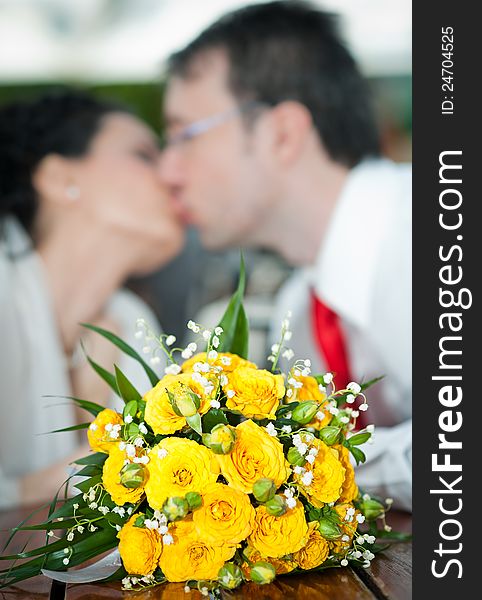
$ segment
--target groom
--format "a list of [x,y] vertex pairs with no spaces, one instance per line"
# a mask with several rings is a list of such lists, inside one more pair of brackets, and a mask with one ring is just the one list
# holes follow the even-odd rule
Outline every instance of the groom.
[[186,223],[197,228],[203,245],[212,250],[238,246],[264,247],[276,251],[297,269],[280,294],[274,312],[277,325],[289,308],[291,312],[292,346],[298,358],[312,357],[314,370],[335,372],[337,387],[383,375],[384,379],[368,391],[368,423],[376,423],[375,444],[367,449],[368,462],[358,468],[357,480],[361,487],[394,498],[396,505],[411,510],[411,169],[380,158],[378,136],[365,82],[339,36],[333,16],[302,2],[274,2],[245,7],[221,18],[170,59],[165,100],[165,114],[168,137],[160,168],[173,203]]

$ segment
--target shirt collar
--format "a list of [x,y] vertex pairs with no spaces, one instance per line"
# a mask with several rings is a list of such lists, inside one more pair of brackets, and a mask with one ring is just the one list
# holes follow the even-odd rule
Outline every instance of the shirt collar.
[[32,241],[18,220],[12,216],[8,215],[0,220],[0,250],[7,258],[11,260],[20,258],[30,253],[33,249]]
[[362,162],[351,170],[337,202],[324,239],[320,248],[314,265],[307,269],[308,280],[317,295],[346,321],[362,327],[368,323],[378,261],[383,241],[388,232],[388,225],[391,218],[391,194],[396,193],[393,184],[394,163],[384,159],[371,159]]

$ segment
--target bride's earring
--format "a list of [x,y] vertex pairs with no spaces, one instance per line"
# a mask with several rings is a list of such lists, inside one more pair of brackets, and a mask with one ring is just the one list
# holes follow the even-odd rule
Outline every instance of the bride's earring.
[[66,195],[70,200],[74,201],[79,199],[80,197],[80,190],[77,186],[73,185],[69,185],[66,189]]

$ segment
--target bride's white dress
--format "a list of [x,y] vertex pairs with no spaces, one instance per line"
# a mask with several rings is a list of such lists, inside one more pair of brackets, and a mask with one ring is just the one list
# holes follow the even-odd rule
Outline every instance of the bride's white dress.
[[[3,233],[0,240],[0,509],[18,503],[18,480],[21,476],[49,466],[72,453],[78,443],[78,435],[74,432],[43,435],[47,432],[75,424],[74,404],[59,397],[72,395],[68,374],[68,362],[61,346],[46,284],[44,269],[39,257],[30,247],[29,239],[15,220],[9,217],[2,224]],[[141,299],[128,290],[120,290],[113,295],[108,305],[107,313],[120,324],[123,339],[141,353],[142,341],[135,338],[136,320],[141,317],[149,323],[154,331],[159,330],[159,325],[153,313]],[[141,367],[136,361],[122,354],[119,366],[142,394],[150,388],[149,381]],[[155,368],[158,373],[163,373],[164,364]]]

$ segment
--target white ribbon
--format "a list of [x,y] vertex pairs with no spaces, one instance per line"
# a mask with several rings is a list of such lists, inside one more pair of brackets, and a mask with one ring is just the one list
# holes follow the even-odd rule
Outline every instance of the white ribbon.
[[85,583],[97,581],[105,579],[114,574],[122,565],[118,549],[116,549],[97,562],[84,568],[66,571],[55,571],[42,569],[42,573],[49,578],[62,582],[69,583]]

